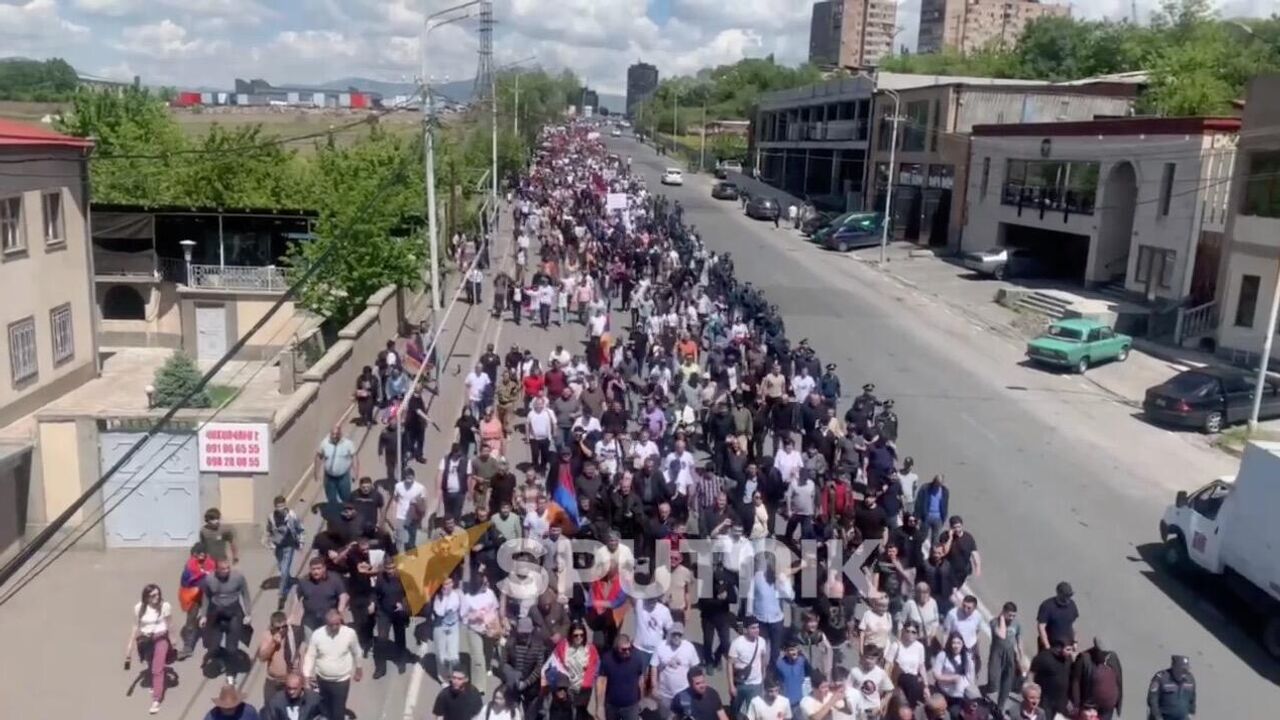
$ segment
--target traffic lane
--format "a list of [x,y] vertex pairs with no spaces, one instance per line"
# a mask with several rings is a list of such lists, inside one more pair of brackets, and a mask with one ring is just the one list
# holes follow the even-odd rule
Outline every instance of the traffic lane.
[[[903,420],[902,447],[919,460],[923,475],[946,471],[956,498],[954,510],[964,516],[983,548],[987,572],[972,584],[994,603],[1014,598],[1027,617],[1060,579],[1073,581],[1083,616],[1077,632],[1082,639],[1105,633],[1132,670],[1126,686],[1131,698],[1143,697],[1147,674],[1166,664],[1172,651],[1192,655],[1206,689],[1205,708],[1226,710],[1224,697],[1271,692],[1277,668],[1237,626],[1191,616],[1179,604],[1188,600],[1143,561],[1156,537],[1156,524],[1167,496],[1142,490],[1151,475],[1215,461],[1185,457],[1185,448],[1171,442],[1134,455],[1107,414],[1116,415],[1114,404],[1101,398],[1021,398],[992,372],[992,358],[962,343],[994,345],[985,333],[960,319],[911,313],[900,295],[851,270],[848,262],[801,246],[768,224],[745,220],[736,208],[708,200],[704,181],[666,191],[680,202],[712,250],[733,252],[739,276],[765,289],[785,312],[790,338],[812,337],[824,361],[836,361],[849,388],[875,380],[883,397],[895,396]],[[654,183],[660,165],[631,149],[636,169]],[[1076,429],[1080,415],[1106,429],[1100,439],[1092,428]],[[1139,485],[1137,490],[1117,492],[1124,483]]]

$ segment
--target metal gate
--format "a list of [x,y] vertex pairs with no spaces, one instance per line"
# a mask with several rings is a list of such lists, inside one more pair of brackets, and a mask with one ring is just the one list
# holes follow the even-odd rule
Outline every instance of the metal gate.
[[[151,439],[118,471],[104,484],[103,495],[107,508],[119,503],[107,516],[104,523],[107,547],[188,547],[197,541],[201,520],[197,458],[197,443],[193,434],[161,433]],[[145,433],[123,432],[103,432],[100,437],[100,468],[105,474]],[[132,493],[122,501],[125,493]]]

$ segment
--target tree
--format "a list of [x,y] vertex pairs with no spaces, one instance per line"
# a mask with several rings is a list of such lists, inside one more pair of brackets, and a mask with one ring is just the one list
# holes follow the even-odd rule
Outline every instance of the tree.
[[[198,387],[202,375],[193,361],[181,352],[174,352],[155,373],[153,384],[154,390],[152,398],[154,405],[158,407],[174,407]],[[182,407],[193,408],[207,408],[211,406],[211,400],[206,391],[202,389]]]
[[421,146],[376,129],[366,140],[349,147],[321,147],[312,161],[310,191],[312,206],[321,210],[313,241],[290,246],[286,261],[291,283],[318,264],[319,268],[300,289],[299,300],[303,306],[340,326],[362,311],[369,296],[390,283],[411,289],[421,288],[425,254],[422,231],[406,229],[406,220],[420,217],[423,183],[420,164],[412,161],[421,156]]
[[65,101],[75,93],[79,85],[78,75],[72,66],[60,57],[39,61],[20,58],[0,59],[0,100],[43,102]]

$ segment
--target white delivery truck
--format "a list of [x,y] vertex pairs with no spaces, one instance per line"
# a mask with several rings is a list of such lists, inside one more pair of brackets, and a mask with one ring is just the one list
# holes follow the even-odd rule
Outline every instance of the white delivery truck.
[[1205,572],[1221,578],[1226,587],[1254,607],[1263,619],[1262,643],[1272,657],[1280,658],[1280,442],[1251,442],[1247,445],[1237,476],[1218,479],[1192,492],[1178,491],[1174,504],[1166,509],[1160,524],[1166,562],[1176,569]]

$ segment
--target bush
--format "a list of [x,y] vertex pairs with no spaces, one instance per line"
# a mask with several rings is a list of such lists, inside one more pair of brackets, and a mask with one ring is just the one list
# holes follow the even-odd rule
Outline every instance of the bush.
[[[154,390],[153,401],[156,407],[174,407],[199,385],[201,374],[194,362],[188,357],[176,351],[156,372],[154,380]],[[190,408],[208,408],[212,404],[207,392],[202,389],[183,406]]]

